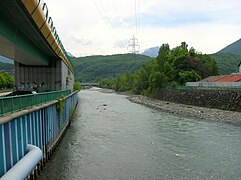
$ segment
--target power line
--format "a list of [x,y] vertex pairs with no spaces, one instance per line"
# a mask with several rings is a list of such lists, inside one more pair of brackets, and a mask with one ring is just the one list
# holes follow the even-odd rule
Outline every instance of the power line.
[[138,4],[137,5],[137,0],[134,0],[134,8],[135,14],[134,12],[135,20],[135,29],[136,39],[134,34],[133,36],[129,41],[129,45],[128,43],[127,50],[130,46],[132,48],[130,52],[135,54],[138,53],[140,49],[140,45],[138,43],[139,31],[138,33],[140,26],[140,0],[138,0]]
[[[127,49],[132,48],[131,51],[132,53],[136,53],[139,51],[140,47],[140,46],[138,43],[139,34],[140,24],[140,0],[134,0],[134,16],[135,32],[132,38],[130,39],[129,40],[127,47]],[[97,10],[99,15],[104,22],[107,27],[111,33],[113,38],[116,42],[116,40],[122,41],[121,40],[118,35],[117,37],[115,31],[115,30],[112,26],[111,22],[109,20],[104,7],[101,1],[102,0],[98,0],[96,3],[96,0],[92,0]],[[114,1],[115,0],[112,0],[112,5],[113,5],[119,21],[120,25],[120,28],[122,25],[120,15],[117,7]],[[121,31],[124,35],[126,38],[124,31]]]
[[137,4],[136,0],[134,0],[135,4],[134,2],[135,15],[135,25],[136,35],[138,38],[137,29]]
[[139,39],[140,41],[140,7],[141,9],[140,4],[140,0],[138,0],[138,35],[137,36]]
[[[122,21],[120,17],[120,13],[118,8],[117,7],[116,2],[115,4],[114,0],[112,0],[112,2],[115,12],[116,12],[119,23],[119,25],[122,29]],[[121,30],[122,35],[125,37],[126,37],[126,33],[124,28],[122,32]]]
[[[112,36],[114,40],[119,38],[116,38],[114,31],[109,21],[104,17],[107,17],[105,13],[104,7],[103,6],[101,2],[102,1],[98,1],[100,4],[100,8],[98,5],[95,0],[93,0],[93,2],[98,12],[98,13],[103,21],[104,21],[105,24],[111,33]],[[100,9],[101,7],[102,11]]]

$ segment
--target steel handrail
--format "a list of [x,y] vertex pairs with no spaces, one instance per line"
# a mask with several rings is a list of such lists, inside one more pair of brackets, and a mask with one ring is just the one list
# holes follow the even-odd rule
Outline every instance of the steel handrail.
[[71,92],[71,90],[66,90],[64,91],[55,91],[43,93],[34,94],[24,95],[15,96],[3,97],[0,98],[0,106],[1,104],[0,111],[0,116],[2,116],[8,114],[25,109],[33,106],[52,101],[61,97],[62,96],[66,96],[70,94]]

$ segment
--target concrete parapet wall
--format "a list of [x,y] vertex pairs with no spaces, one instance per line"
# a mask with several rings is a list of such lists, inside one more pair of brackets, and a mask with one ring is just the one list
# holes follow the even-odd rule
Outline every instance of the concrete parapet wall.
[[226,110],[241,111],[241,91],[237,90],[205,90],[201,89],[191,90],[187,90],[167,89],[162,89],[152,95],[155,97],[153,98],[165,101],[169,101],[171,102],[184,104],[198,106],[212,108],[222,109]]
[[78,100],[78,94],[79,93],[75,92],[65,98],[64,103],[62,107],[58,100],[45,104],[40,105],[27,110],[19,111],[17,115],[12,114],[7,116],[0,117],[0,178],[4,174],[20,160],[27,152],[27,145],[30,144],[34,145],[38,147],[42,150],[43,154],[43,158],[40,164],[42,164],[46,162],[63,133],[69,123],[71,117],[77,104]]

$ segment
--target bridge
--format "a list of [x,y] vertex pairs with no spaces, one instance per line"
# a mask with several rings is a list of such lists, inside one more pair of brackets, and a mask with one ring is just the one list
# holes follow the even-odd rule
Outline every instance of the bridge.
[[0,54],[14,60],[15,74],[14,91],[37,91],[37,94],[3,97],[0,98],[0,179],[34,179],[48,160],[64,132],[70,121],[72,115],[78,102],[78,95],[77,91],[73,91],[74,77],[74,70],[51,18],[49,14],[47,5],[41,0],[0,0]]
[[57,31],[49,14],[47,6],[42,0],[0,0],[0,15],[1,19],[0,24],[0,54],[14,60],[15,68],[15,90],[31,90],[36,89],[40,92],[63,90],[70,89],[73,87],[74,79],[74,71],[67,54],[59,37]]

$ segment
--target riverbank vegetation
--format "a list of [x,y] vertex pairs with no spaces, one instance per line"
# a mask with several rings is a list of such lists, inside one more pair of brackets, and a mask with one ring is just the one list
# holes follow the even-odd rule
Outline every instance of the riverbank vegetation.
[[0,72],[0,88],[3,89],[8,89],[13,88],[14,80],[13,76],[8,73],[2,72]]
[[175,48],[171,49],[168,44],[163,44],[160,48],[157,58],[145,64],[139,69],[134,73],[129,72],[114,79],[103,79],[99,81],[100,86],[104,88],[111,88],[117,91],[129,91],[136,94],[140,94],[149,95],[164,86],[172,86],[183,85],[189,81],[198,81],[209,76],[216,75],[218,74],[218,67],[216,62],[214,58],[208,55],[199,53],[193,48],[188,49],[188,45],[184,42],[182,42],[181,45]]
[[76,90],[79,91],[81,90],[81,86],[80,82],[76,81],[75,83],[74,81],[73,90],[76,91]]

